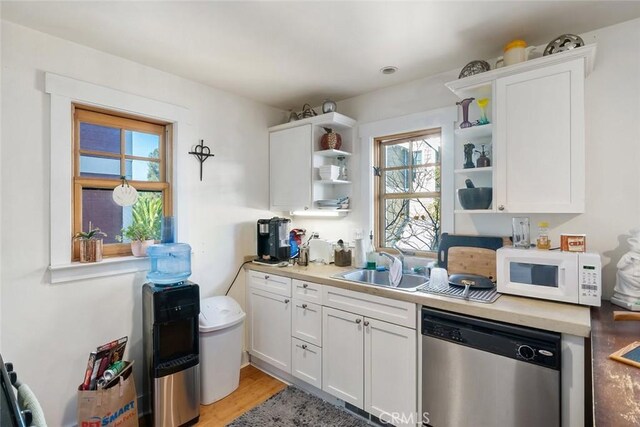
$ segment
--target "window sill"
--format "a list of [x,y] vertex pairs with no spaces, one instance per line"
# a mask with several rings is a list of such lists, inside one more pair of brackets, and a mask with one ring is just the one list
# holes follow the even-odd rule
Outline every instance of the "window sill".
[[127,256],[125,257],[118,257],[104,258],[103,261],[94,263],[86,263],[74,262],[67,264],[49,266],[49,270],[51,275],[51,283],[56,284],[89,279],[147,271],[149,268],[149,262],[148,257],[141,257]]

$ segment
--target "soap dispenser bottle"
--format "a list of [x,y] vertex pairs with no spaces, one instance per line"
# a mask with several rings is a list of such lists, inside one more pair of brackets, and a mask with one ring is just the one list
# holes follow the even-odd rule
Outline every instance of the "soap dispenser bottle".
[[376,266],[377,256],[377,254],[374,249],[373,242],[373,231],[371,231],[369,236],[369,240],[368,244],[366,248],[366,268],[375,270]]

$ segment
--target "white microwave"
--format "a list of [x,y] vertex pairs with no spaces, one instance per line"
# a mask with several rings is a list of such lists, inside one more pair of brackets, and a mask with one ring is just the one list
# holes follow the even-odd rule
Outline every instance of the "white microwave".
[[497,250],[497,291],[501,293],[600,307],[602,288],[601,260],[599,255],[594,253],[577,253],[532,249],[518,249],[510,247],[503,247]]

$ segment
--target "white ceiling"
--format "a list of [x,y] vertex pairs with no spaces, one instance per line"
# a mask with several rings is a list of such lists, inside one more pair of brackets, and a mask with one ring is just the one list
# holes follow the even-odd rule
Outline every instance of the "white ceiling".
[[[471,60],[497,57],[506,42],[521,37],[530,44],[543,44],[563,33],[581,33],[640,16],[640,2],[587,1],[467,2],[409,2],[387,1],[296,2],[132,1],[119,2],[83,1],[6,2],[2,3],[2,19],[16,23],[244,96],[278,108],[300,110],[305,102],[318,106],[325,98],[340,100],[388,86],[461,67]],[[400,67],[395,75],[382,75],[378,69],[388,65]]]

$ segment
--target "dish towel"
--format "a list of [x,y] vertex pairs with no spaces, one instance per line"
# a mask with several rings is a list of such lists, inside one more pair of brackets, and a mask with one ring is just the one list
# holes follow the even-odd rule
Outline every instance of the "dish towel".
[[392,255],[393,260],[389,269],[389,274],[390,284],[392,287],[396,287],[399,285],[402,278],[402,265],[401,261],[397,258]]

